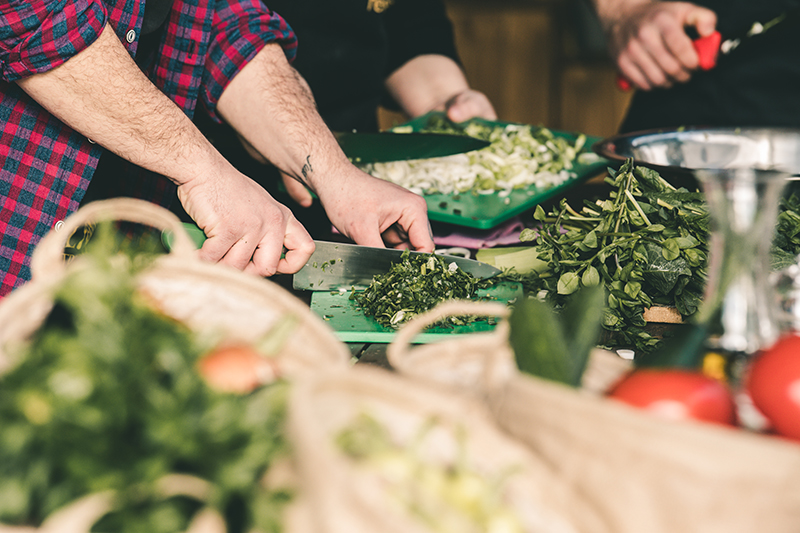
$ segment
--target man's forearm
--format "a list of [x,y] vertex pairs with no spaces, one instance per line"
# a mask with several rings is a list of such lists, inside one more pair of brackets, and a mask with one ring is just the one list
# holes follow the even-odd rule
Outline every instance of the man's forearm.
[[391,74],[386,81],[386,87],[391,95],[408,115],[412,117],[418,116],[433,110],[444,110],[446,104],[449,99],[469,89],[469,85],[465,76],[459,65],[449,57],[431,54],[416,57],[407,62]]
[[604,30],[608,31],[611,25],[617,22],[623,13],[635,6],[652,3],[654,0],[590,0],[596,12]]
[[314,100],[306,83],[288,62],[279,45],[269,44],[255,56],[229,84],[220,97],[217,108],[218,113],[246,139],[248,143],[279,169],[316,191],[324,185],[322,175],[331,175],[349,164],[333,135],[318,114]]
[[137,67],[111,28],[107,26],[96,42],[55,69],[18,81],[19,86],[41,105],[73,129],[135,164],[167,176],[178,184],[185,183],[199,174],[227,164],[195,127],[190,120],[172,101],[157,89]]
[[268,43],[230,82],[219,99],[217,110],[255,149],[286,174],[300,181],[316,192],[331,222],[344,235],[364,246],[409,246],[417,250],[432,251],[433,243],[427,218],[427,206],[424,199],[396,185],[370,176],[350,163],[317,111],[313,98],[305,82],[287,61],[280,46]]
[[286,207],[279,204],[263,189],[238,171],[219,154],[182,111],[153,85],[139,70],[113,32],[107,27],[96,42],[57,68],[18,82],[23,89],[63,122],[131,162],[171,178],[178,186],[177,195],[189,215],[208,236],[199,253],[202,258],[222,262],[266,277],[277,272],[293,274],[303,266],[313,250],[313,243],[305,230]]

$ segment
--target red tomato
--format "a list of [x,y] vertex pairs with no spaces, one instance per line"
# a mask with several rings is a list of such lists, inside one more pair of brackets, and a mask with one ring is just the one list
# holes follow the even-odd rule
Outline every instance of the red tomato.
[[756,355],[749,367],[745,380],[745,386],[755,405],[770,421],[778,434],[794,439],[800,440],[800,336],[793,334],[782,337],[772,346]]
[[201,358],[198,363],[199,371],[210,387],[221,392],[226,392],[244,394],[251,392],[259,386],[274,380],[276,376],[276,371],[271,361],[257,352],[250,346],[242,345],[232,345],[218,348]]
[[608,394],[611,397],[637,407],[645,409],[659,416],[674,420],[693,419],[729,425],[736,425],[736,410],[732,396],[726,385],[717,380],[697,372],[680,369],[647,369],[641,368],[630,373],[614,386]]

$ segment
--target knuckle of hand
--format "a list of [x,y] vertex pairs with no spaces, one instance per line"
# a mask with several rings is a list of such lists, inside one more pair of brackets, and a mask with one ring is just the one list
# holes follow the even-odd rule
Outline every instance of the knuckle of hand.
[[262,263],[261,265],[257,265],[257,271],[260,276],[265,277],[270,277],[277,273],[277,269],[269,266],[269,265]]

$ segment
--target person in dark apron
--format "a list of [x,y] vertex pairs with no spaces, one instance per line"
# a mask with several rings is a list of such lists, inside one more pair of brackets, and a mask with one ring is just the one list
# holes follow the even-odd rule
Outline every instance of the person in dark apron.
[[[731,127],[800,127],[800,0],[697,0],[693,3],[631,0],[592,0],[608,38],[609,52],[622,72],[637,89],[620,129],[621,133],[688,126]],[[690,38],[709,35],[714,30],[720,31],[722,40],[739,39],[738,46],[729,49],[731,43],[724,44],[714,67],[707,70],[700,69]]]

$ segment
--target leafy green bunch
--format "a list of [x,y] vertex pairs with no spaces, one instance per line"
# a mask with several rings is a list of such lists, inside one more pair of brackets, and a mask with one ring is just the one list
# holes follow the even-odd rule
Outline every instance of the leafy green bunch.
[[617,171],[610,169],[606,181],[614,188],[607,199],[587,201],[579,213],[564,200],[548,216],[539,205],[533,217],[543,223],[540,230],[524,230],[521,241],[535,241],[539,259],[546,262],[546,268],[524,280],[528,291],[560,308],[568,296],[583,288],[603,284],[607,294],[607,305],[602,327],[618,334],[621,342],[649,352],[658,342],[644,331],[644,309],[654,306],[674,306],[685,318],[694,315],[701,301],[706,277],[708,227],[709,215],[702,193],[674,188],[654,170],[636,166],[629,160]]
[[152,533],[183,531],[201,503],[180,497],[164,498],[157,489],[157,481],[169,473],[191,474],[210,482],[212,489],[208,504],[227,516],[229,531],[279,530],[279,507],[290,495],[264,490],[259,482],[270,465],[288,452],[283,431],[285,385],[263,388],[248,396],[220,394],[207,387],[196,368],[196,360],[207,349],[186,326],[156,311],[136,290],[135,274],[150,261],[133,253],[127,262],[109,258],[106,246],[100,252],[82,255],[57,291],[53,310],[33,337],[16,351],[12,368],[0,377],[0,523],[37,525],[52,512],[87,494],[110,490],[116,493],[115,509],[96,526],[107,532]]
[[781,200],[775,236],[771,252],[771,268],[776,271],[797,263],[797,259],[800,254],[800,199],[795,191],[789,191]]

